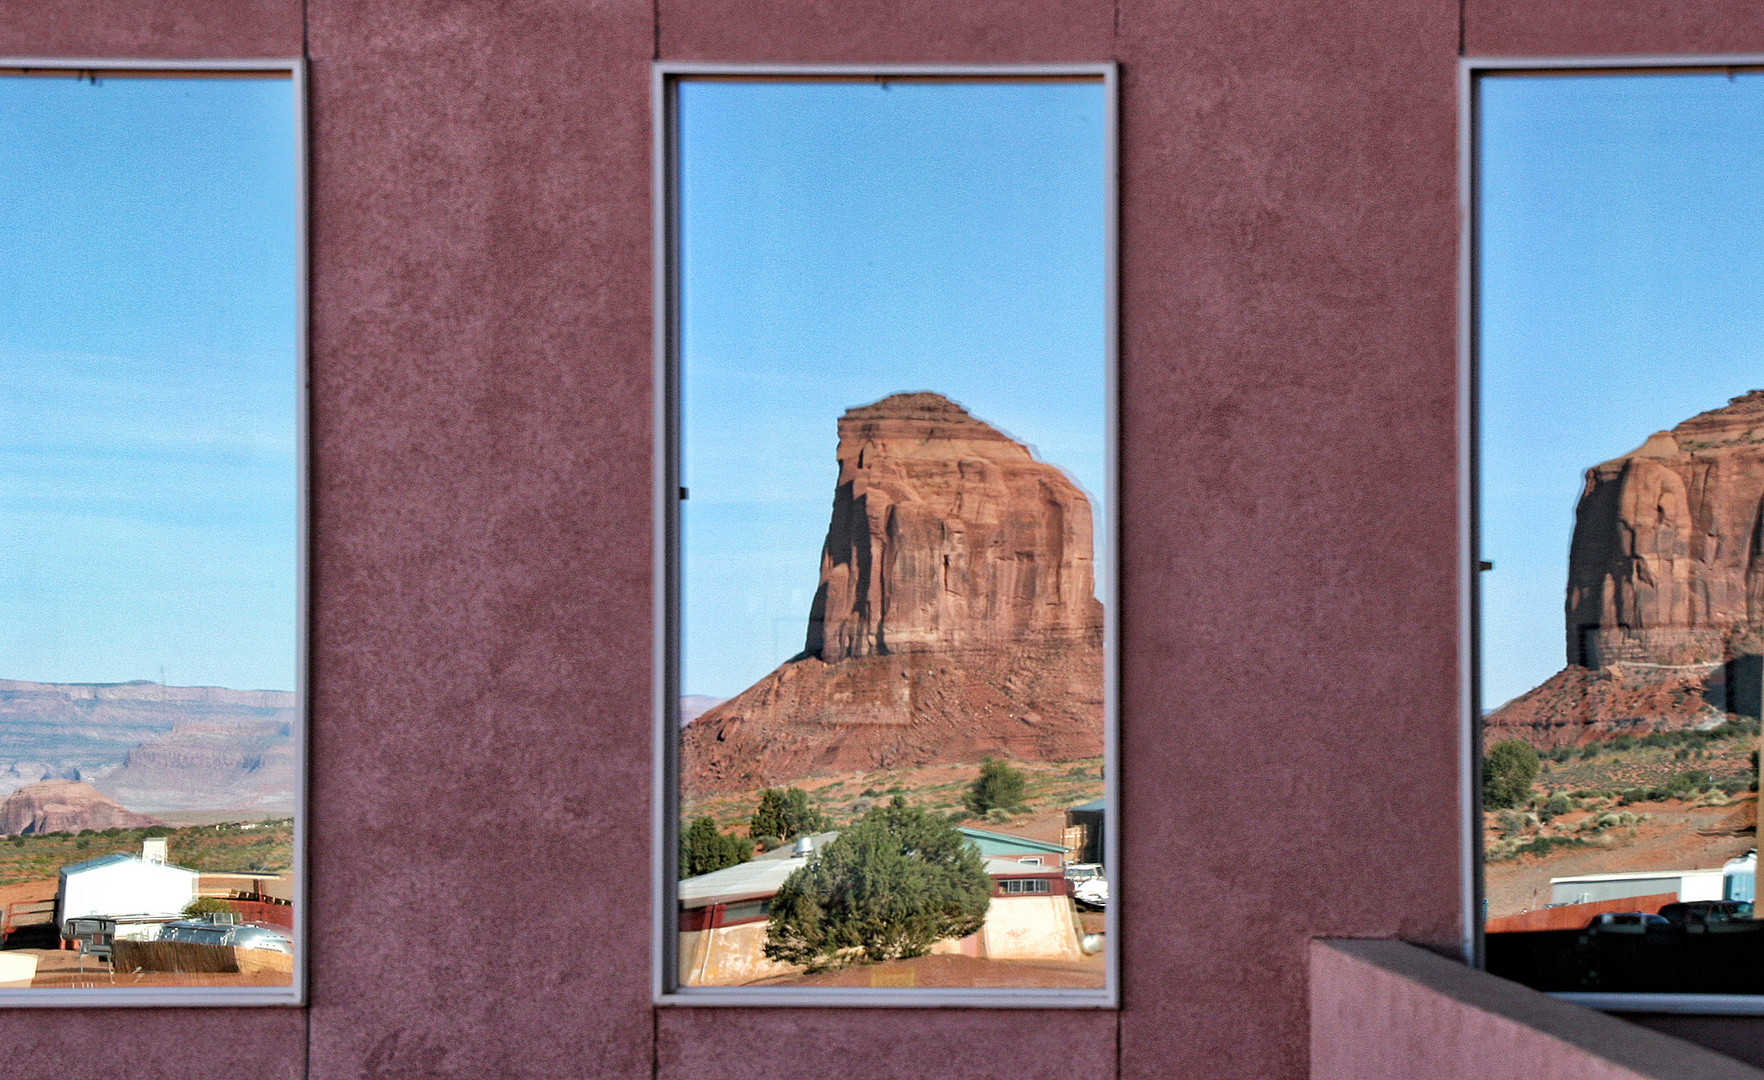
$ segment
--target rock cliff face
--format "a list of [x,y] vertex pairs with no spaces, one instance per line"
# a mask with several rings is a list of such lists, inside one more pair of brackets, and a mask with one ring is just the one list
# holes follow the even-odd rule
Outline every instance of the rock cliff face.
[[740,695],[711,709],[683,729],[683,778],[688,794],[736,790],[830,772],[1008,756],[1020,759],[1057,760],[1099,756],[1103,748],[1102,607],[1095,597],[1091,513],[1087,497],[1061,472],[939,394],[900,394],[848,412],[839,420],[838,481],[803,653]]
[[123,765],[94,782],[102,791],[127,804],[156,811],[237,809],[292,812],[299,778],[298,763],[291,725],[273,720],[193,721],[178,724],[171,732],[145,741],[129,751]]
[[1589,469],[1576,513],[1566,604],[1567,661],[1594,670],[1615,662],[1684,665],[1717,662],[1764,648],[1764,517],[1764,391],[1754,391],[1648,438],[1636,451]]
[[137,828],[161,824],[157,819],[130,811],[106,797],[87,783],[67,780],[51,780],[27,785],[16,790],[0,804],[0,835],[40,834],[62,832],[77,832],[84,829]]
[[1650,437],[1636,450],[1586,471],[1570,551],[1565,610],[1567,668],[1485,719],[1487,742],[1518,736],[1537,746],[1575,745],[1617,734],[1644,734],[1652,730],[1717,726],[1726,713],[1758,714],[1760,653],[1764,653],[1764,391],[1753,391]]

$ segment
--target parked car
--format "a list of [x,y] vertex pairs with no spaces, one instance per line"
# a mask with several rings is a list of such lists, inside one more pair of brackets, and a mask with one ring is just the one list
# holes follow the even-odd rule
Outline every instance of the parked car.
[[1704,900],[1666,904],[1660,910],[1660,916],[1687,933],[1716,933],[1732,931],[1748,931],[1756,929],[1753,923],[1753,903],[1749,901],[1727,900]]
[[1598,934],[1655,934],[1673,930],[1673,924],[1662,915],[1639,912],[1606,912],[1595,916],[1588,924],[1587,930]]
[[292,954],[290,940],[274,929],[254,924],[237,924],[219,921],[204,917],[180,920],[166,924],[160,931],[159,940],[266,950]]
[[1080,903],[1093,908],[1106,908],[1109,897],[1109,886],[1101,865],[1091,863],[1069,864],[1064,871],[1064,877],[1071,884],[1074,898]]

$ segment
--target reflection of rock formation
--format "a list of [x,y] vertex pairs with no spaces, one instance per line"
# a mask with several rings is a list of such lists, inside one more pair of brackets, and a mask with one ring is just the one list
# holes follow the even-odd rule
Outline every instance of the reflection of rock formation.
[[1683,665],[1722,661],[1736,655],[1759,652],[1764,626],[1764,531],[1764,391],[1754,391],[1649,438],[1637,451],[1590,468],[1576,513],[1566,608],[1568,663],[1596,668],[1614,662]]
[[0,680],[0,792],[45,778],[87,780],[128,805],[159,811],[183,809],[293,809],[298,775],[292,731],[298,719],[294,693],[202,687],[170,687],[148,682],[113,684],[56,684]]
[[131,812],[85,783],[68,780],[49,780],[21,787],[0,803],[0,835],[10,835],[78,832],[85,829],[138,828],[160,824],[156,818]]
[[825,772],[1003,756],[1054,761],[1102,754],[1102,608],[1094,593],[1090,503],[1058,468],[1036,461],[1027,449],[937,394],[901,394],[846,413],[839,423],[839,478],[804,652],[737,697],[706,712],[683,730],[685,783],[691,792],[733,790]]
[[1724,711],[1757,717],[1760,707],[1758,654],[1764,651],[1764,415],[1764,391],[1754,391],[1648,438],[1637,450],[1587,470],[1571,545],[1565,612],[1568,669],[1487,717],[1490,740],[1518,735],[1540,746],[1574,744],[1615,734],[1718,724]]
[[271,720],[226,722],[194,721],[177,725],[171,732],[146,741],[130,750],[122,767],[97,781],[97,786],[127,804],[157,811],[239,809],[244,810],[293,811],[298,780],[298,762],[290,724]]

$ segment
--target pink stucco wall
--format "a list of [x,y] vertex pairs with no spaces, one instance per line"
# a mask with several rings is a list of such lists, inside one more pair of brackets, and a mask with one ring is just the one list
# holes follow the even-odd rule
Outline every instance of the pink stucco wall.
[[1569,1077],[1585,1080],[1761,1080],[1763,1072],[1711,1052],[1455,964],[1402,942],[1362,941],[1314,942],[1311,949],[1311,1079],[1321,1080],[1535,1080],[1540,1077]]
[[[1057,1077],[1300,1077],[1308,1069],[1307,940],[1316,935],[1397,935],[1445,946],[1460,936],[1455,731],[1455,65],[1462,33],[1477,51],[1764,49],[1764,23],[1745,3],[1705,0],[1630,4],[1267,0],[512,0],[7,0],[0,4],[0,54],[144,57],[308,55],[312,61],[313,685],[311,1009],[0,1013],[6,1077],[209,1077],[220,1067],[261,1077]],[[648,62],[669,60],[1120,60],[1123,66],[1122,339],[1124,1008],[1117,1012],[651,1010],[647,954],[650,376]],[[626,928],[583,944],[584,925]]]

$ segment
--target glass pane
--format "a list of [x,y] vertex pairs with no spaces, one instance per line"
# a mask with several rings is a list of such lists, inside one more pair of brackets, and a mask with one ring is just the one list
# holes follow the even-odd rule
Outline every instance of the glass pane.
[[295,81],[286,69],[254,75],[108,71],[0,76],[0,611],[0,1000],[23,1004],[66,993],[176,1000],[236,993],[233,1000],[289,999],[294,992],[296,825],[303,770],[300,653],[299,187]]
[[1764,78],[1752,73],[1485,76],[1479,83],[1480,558],[1487,959],[1490,970],[1547,990],[1611,992],[1764,993],[1763,936],[1748,907],[1756,847],[1757,755],[1764,656],[1764,311]]
[[[769,81],[683,78],[677,82],[679,597],[680,842],[677,980],[682,987],[1105,989],[1106,867],[1098,867],[1086,902],[999,880],[1026,854],[1075,862],[1073,809],[1095,803],[1093,861],[1100,861],[1107,717],[1105,636],[1112,585],[1109,497],[1108,94],[1100,76],[1075,79]],[[765,897],[769,921],[706,931],[693,913],[709,905]]]

